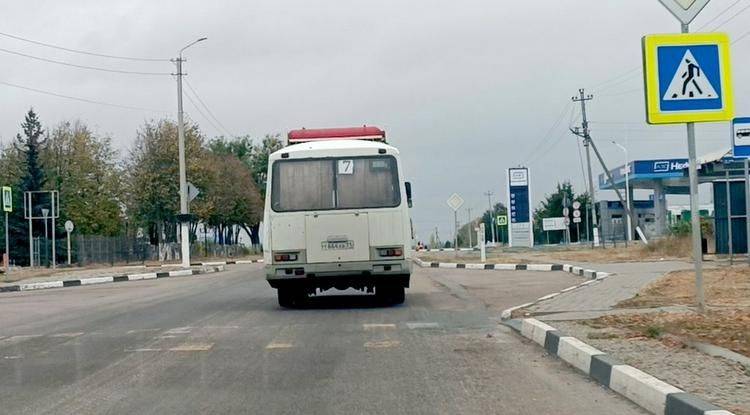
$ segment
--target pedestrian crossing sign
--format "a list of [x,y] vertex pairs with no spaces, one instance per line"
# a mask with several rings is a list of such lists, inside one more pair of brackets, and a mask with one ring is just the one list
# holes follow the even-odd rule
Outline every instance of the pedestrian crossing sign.
[[730,41],[725,33],[696,33],[694,34],[671,34],[649,35],[643,37],[642,42],[646,103],[647,123],[652,124],[728,121],[734,117],[734,108],[731,79],[729,52]]

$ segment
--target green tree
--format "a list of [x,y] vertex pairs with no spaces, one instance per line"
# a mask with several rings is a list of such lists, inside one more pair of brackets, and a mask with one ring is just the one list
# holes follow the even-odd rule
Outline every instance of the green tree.
[[[535,210],[533,216],[535,239],[546,242],[547,238],[543,230],[543,218],[562,217],[564,207],[569,207],[571,221],[569,227],[572,241],[580,240],[580,235],[577,234],[578,229],[581,229],[581,234],[585,233],[585,226],[577,226],[572,221],[572,205],[575,200],[581,203],[581,212],[585,216],[585,208],[589,203],[589,198],[587,194],[576,195],[571,183],[567,181],[562,183],[558,183],[555,191],[547,196]],[[563,232],[550,232],[549,237],[550,243],[559,243],[564,240]]]
[[50,188],[59,191],[61,218],[73,221],[78,233],[84,234],[114,236],[120,233],[123,221],[122,215],[119,179],[121,172],[116,163],[117,153],[112,149],[109,137],[99,137],[92,133],[85,124],[80,121],[59,123],[52,131],[45,148],[42,152],[41,156]]
[[[152,243],[176,241],[177,214],[179,213],[179,174],[177,132],[177,125],[170,120],[148,121],[138,130],[136,139],[125,165],[125,202],[128,220],[147,229]],[[204,145],[205,138],[196,125],[187,124],[185,130],[185,144],[187,179],[205,193],[212,182],[212,167],[208,157],[209,153]],[[207,217],[211,208],[206,202],[204,197],[200,196],[190,204],[190,211],[201,217]]]

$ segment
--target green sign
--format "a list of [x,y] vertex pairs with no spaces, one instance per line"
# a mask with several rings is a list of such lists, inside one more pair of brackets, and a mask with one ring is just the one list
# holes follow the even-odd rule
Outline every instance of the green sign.
[[497,225],[500,226],[506,226],[507,224],[507,215],[498,215],[497,218]]
[[3,186],[2,189],[2,197],[3,211],[8,212],[12,212],[12,192],[11,187]]

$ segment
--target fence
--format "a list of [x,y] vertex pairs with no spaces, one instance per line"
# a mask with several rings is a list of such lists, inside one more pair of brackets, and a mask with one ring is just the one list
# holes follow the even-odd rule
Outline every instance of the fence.
[[159,253],[155,246],[150,245],[147,240],[143,239],[124,236],[110,237],[100,236],[79,236],[75,240],[75,245],[72,251],[74,256],[73,260],[81,266],[97,263],[103,264],[108,263],[112,265],[117,264],[141,263],[159,259]]

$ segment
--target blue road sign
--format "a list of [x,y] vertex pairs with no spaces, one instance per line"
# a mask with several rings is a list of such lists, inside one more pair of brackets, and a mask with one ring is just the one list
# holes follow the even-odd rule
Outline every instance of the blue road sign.
[[692,122],[728,121],[732,118],[734,110],[729,63],[729,39],[726,34],[716,33],[698,33],[694,34],[664,35],[648,35],[643,38],[644,68],[646,84],[647,121],[652,124]]
[[731,131],[732,135],[732,141],[733,157],[738,158],[750,158],[750,117],[733,118]]

